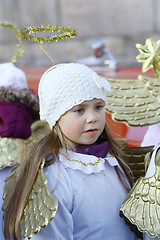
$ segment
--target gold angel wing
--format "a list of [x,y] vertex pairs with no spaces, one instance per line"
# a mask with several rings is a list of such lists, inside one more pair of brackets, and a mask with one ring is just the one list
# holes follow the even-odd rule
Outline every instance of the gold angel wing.
[[[24,212],[23,216],[21,220],[21,233],[24,238],[31,238],[33,234],[35,234],[39,232],[41,228],[42,228],[46,227],[51,220],[55,217],[58,206],[58,202],[56,198],[51,194],[48,186],[48,182],[43,172],[43,169],[45,161],[44,160],[38,172],[38,173],[37,177],[30,194],[28,202],[24,210]],[[3,197],[4,201],[2,207],[3,211],[5,210],[17,179],[19,173],[18,172],[18,167],[13,174],[6,179],[6,184],[5,184]]]
[[21,221],[21,231],[22,235],[25,239],[25,237],[31,238],[33,234],[37,233],[41,230],[39,229],[46,227],[51,220],[55,217],[58,206],[58,202],[56,198],[51,194],[49,190],[47,178],[44,175],[43,170],[44,162],[43,162],[39,170],[39,172],[37,178],[30,195],[29,200],[24,210],[24,215]]
[[[149,155],[153,149],[153,146],[147,147],[131,147],[126,146],[123,150],[125,154],[123,158],[130,168],[131,171],[133,175],[134,181],[135,182],[141,177],[145,176],[145,173],[148,166],[150,160]],[[147,155],[147,160],[146,158]]]
[[112,119],[115,121],[122,122],[129,126],[143,126],[152,124],[160,122],[160,109],[159,104],[160,98],[159,94],[160,88],[160,78],[153,78],[146,76],[139,75],[137,79],[117,79],[107,78],[111,86],[111,92],[107,94],[107,102],[106,111],[112,114]]
[[48,133],[50,129],[48,124],[39,120],[36,121],[31,124],[31,129],[32,133],[31,136],[27,139],[12,138],[8,138],[0,137],[0,170],[6,167],[11,167],[16,165],[20,163],[22,159],[25,154],[23,153],[27,150],[29,150],[32,145],[42,138]]
[[6,167],[10,167],[12,166],[20,163],[20,157],[18,149],[19,149],[19,144],[21,140],[19,139],[12,138],[8,138],[0,137],[0,170]]
[[8,203],[9,200],[11,195],[12,195],[16,182],[19,174],[19,169],[17,168],[10,176],[5,179],[5,184],[3,190],[3,198],[4,202],[3,200],[2,210],[5,211],[6,207],[7,207]]
[[137,181],[125,200],[120,209],[120,214],[126,218],[132,223],[130,224],[136,225],[138,229],[142,232],[146,232],[152,237],[160,237],[160,152],[159,150],[155,158],[156,173],[151,177],[147,178],[142,177]]
[[50,130],[50,128],[48,124],[49,123],[44,122],[40,120],[36,120],[38,121],[33,122],[31,126],[32,134],[29,140],[33,143],[34,143],[42,138],[46,135],[47,135]]
[[42,121],[38,120],[34,122],[33,122],[31,126],[31,130],[32,132],[31,136],[27,139],[25,140],[21,140],[19,143],[19,151],[21,155],[21,159],[23,157],[23,153],[27,150],[29,150],[34,144],[47,135],[50,130],[49,125],[46,123]]

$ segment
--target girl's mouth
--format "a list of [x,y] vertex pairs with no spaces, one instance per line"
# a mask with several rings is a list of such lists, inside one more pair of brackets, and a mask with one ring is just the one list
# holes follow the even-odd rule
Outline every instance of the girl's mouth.
[[85,132],[85,133],[93,135],[91,134],[93,134],[97,133],[98,129],[90,129],[86,131]]

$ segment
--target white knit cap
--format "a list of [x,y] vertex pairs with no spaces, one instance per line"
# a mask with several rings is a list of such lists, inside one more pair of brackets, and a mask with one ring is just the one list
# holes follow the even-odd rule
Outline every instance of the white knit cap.
[[85,101],[95,99],[93,98],[102,99],[106,104],[106,97],[107,91],[110,91],[111,89],[108,81],[100,76],[90,68],[82,64],[76,63],[67,63],[63,64],[60,64],[52,67],[47,70],[42,76],[40,80],[38,91],[40,108],[40,119],[48,123],[51,129],[62,115],[76,105],[80,104]]
[[25,73],[20,69],[14,66],[14,64],[10,62],[6,63],[0,64],[0,87],[12,87],[16,89],[28,89],[28,87]]

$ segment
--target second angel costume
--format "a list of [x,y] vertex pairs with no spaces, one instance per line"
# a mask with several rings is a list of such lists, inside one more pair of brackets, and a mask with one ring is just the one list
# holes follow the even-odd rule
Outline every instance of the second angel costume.
[[[4,184],[4,180],[10,173],[12,167],[16,165],[21,161],[23,154],[24,150],[44,135],[47,130],[47,126],[37,119],[39,119],[39,106],[38,97],[28,88],[25,73],[19,68],[15,67],[13,63],[4,63],[0,65],[0,189],[0,204],[2,201],[2,191]],[[0,239],[3,240],[3,229],[2,219],[0,219]]]
[[148,130],[142,142],[142,146],[149,146],[151,153],[146,154],[146,169],[150,160],[150,163],[146,175],[142,175],[136,182],[133,188],[128,195],[121,207],[120,210],[121,215],[125,217],[129,223],[137,227],[140,231],[144,233],[144,239],[160,239],[160,190],[159,192],[160,186],[159,182],[160,178],[160,160],[159,145],[155,145],[152,152],[151,146],[160,142],[159,133],[159,126],[160,116],[159,112],[160,108],[159,106],[160,76],[159,68],[160,66],[160,39],[156,43],[149,37],[146,41],[145,45],[139,44],[135,44],[139,51],[139,54],[136,58],[137,61],[142,63],[142,72],[145,72],[152,68],[156,76],[156,78],[145,76],[140,76],[136,79],[109,79],[112,89],[111,93],[108,99],[107,111],[111,113],[113,120],[126,123],[129,126],[149,126]]

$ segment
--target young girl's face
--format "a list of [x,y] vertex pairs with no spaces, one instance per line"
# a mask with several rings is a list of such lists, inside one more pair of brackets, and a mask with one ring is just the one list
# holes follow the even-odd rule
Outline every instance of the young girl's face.
[[85,144],[83,145],[93,144],[98,138],[101,134],[104,129],[105,125],[105,104],[103,100],[99,99],[92,99],[94,100],[85,101],[81,104],[75,106],[70,110],[60,117],[59,121],[59,125],[64,135],[76,145],[79,144]]

